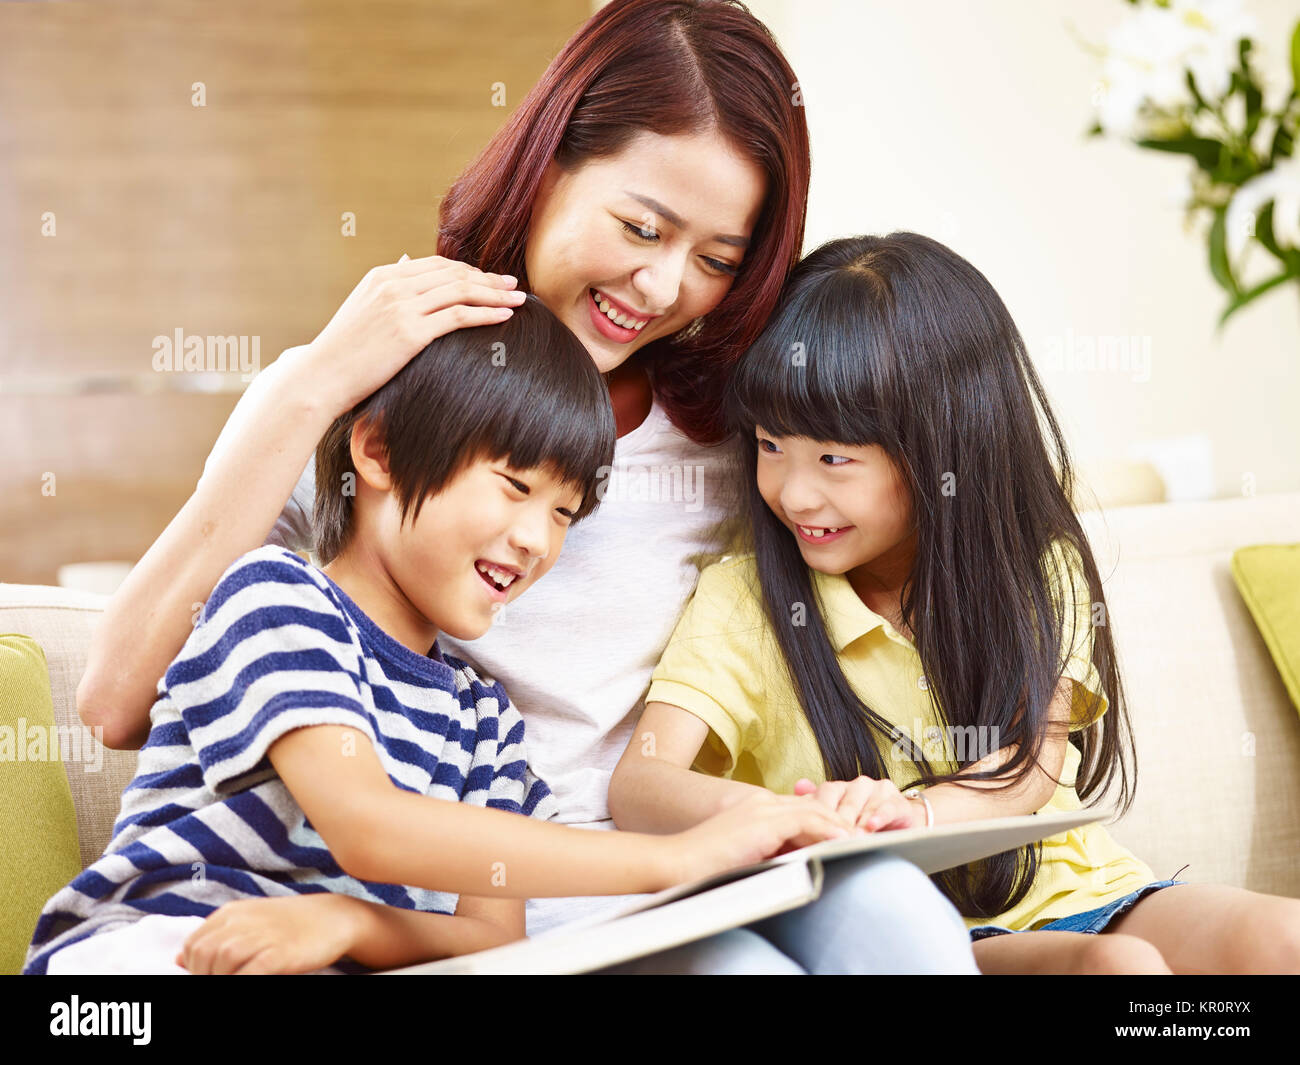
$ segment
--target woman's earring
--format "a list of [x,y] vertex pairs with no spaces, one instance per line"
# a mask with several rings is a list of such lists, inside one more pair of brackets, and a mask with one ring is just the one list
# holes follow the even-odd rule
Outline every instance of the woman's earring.
[[688,326],[684,328],[674,335],[673,340],[679,342],[692,339],[698,335],[703,328],[704,318],[705,317],[701,316],[692,321]]

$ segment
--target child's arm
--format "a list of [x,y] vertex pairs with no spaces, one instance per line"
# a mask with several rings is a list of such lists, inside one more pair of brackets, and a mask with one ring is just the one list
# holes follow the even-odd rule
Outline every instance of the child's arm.
[[324,892],[300,896],[238,900],[219,907],[187,940],[175,961],[194,974],[281,974],[314,972],[347,956],[373,969],[387,969],[483,950],[524,937],[525,924],[522,900],[460,897],[455,916],[410,910],[339,894]]
[[267,750],[272,765],[341,867],[357,879],[402,884],[495,899],[650,892],[764,859],[788,844],[798,846],[848,834],[839,817],[817,804],[756,790],[756,797],[692,830],[668,837],[574,829],[504,811],[453,803],[399,789],[387,775],[365,733],[344,726],[320,725],[295,729],[279,737]]
[[[709,726],[688,711],[661,702],[647,705],[611,780],[608,800],[611,813],[620,828],[648,832],[677,831],[697,823],[762,788],[690,770],[708,735]],[[1049,727],[1036,768],[1009,788],[1004,779],[937,785],[925,790],[937,824],[1034,813],[1053,796],[1065,758],[1073,681],[1064,677],[1049,708]],[[905,798],[891,781],[860,777],[853,781],[829,781],[819,786],[803,780],[796,787],[796,796],[811,795],[854,825],[871,831],[925,826],[924,803]],[[962,771],[965,775],[999,768],[1014,755],[1015,745],[1000,749]]]
[[[933,823],[942,824],[1037,813],[1053,796],[1064,764],[1075,681],[1063,676],[1049,705],[1046,732],[1036,765],[1014,784],[1014,775],[960,784],[946,783],[923,789],[933,811]],[[851,782],[827,782],[819,787],[804,779],[796,783],[796,795],[810,795],[869,831],[921,827],[926,824],[924,802],[907,799],[891,781],[861,777]],[[1013,744],[995,751],[960,771],[959,776],[999,769],[1013,756],[1018,746]]]
[[347,956],[373,969],[387,969],[484,950],[523,938],[525,934],[525,911],[522,899],[488,899],[461,894],[454,916],[401,908],[336,894],[345,918],[350,918],[352,930]]
[[684,709],[661,702],[650,702],[646,707],[611,778],[608,794],[609,810],[619,829],[655,833],[676,832],[693,826],[754,793],[765,794],[767,789],[690,770],[710,731],[705,722]]

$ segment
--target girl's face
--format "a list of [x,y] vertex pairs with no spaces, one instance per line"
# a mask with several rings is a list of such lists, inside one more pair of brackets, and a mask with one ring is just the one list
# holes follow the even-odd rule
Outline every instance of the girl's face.
[[812,569],[829,574],[844,574],[857,569],[874,576],[877,584],[901,581],[910,571],[914,543],[910,494],[894,462],[880,446],[853,446],[768,434],[760,426],[755,429],[758,449],[757,482],[760,493],[772,512],[795,536],[804,559]]
[[569,173],[550,162],[534,205],[526,246],[525,263],[530,289],[583,341],[601,372],[608,373],[649,342],[676,333],[718,306],[730,289],[766,197],[766,177],[755,162],[739,154],[717,133],[671,136],[641,132],[616,156],[590,161]]

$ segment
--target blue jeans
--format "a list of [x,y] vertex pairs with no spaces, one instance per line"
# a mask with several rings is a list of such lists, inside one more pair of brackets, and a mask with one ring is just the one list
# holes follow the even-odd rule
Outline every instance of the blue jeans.
[[[1170,886],[1177,886],[1186,882],[1170,879],[1151,883],[1119,899],[1089,911],[1056,919],[1040,926],[1034,931],[1061,931],[1088,934],[1099,934],[1105,931],[1108,925],[1127,912],[1146,895]],[[995,925],[982,925],[969,929],[972,942],[996,935],[1017,934],[1031,929],[1014,930]]]
[[821,896],[807,905],[772,918],[604,970],[599,974],[691,974],[730,975],[753,974],[978,974],[965,924],[955,908],[914,864],[887,854],[827,862]]

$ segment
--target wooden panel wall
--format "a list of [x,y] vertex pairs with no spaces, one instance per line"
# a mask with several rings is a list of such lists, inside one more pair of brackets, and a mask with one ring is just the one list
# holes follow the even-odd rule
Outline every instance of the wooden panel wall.
[[[155,335],[257,336],[263,366],[287,346],[311,340],[363,274],[376,263],[434,252],[438,201],[452,179],[493,133],[592,8],[588,0],[352,0],[122,0],[0,4],[0,456],[0,580],[51,584],[61,562],[139,558],[190,494],[237,393],[112,392],[84,395],[48,394],[49,388],[91,375],[152,375]],[[505,85],[505,108],[492,105],[492,84]],[[355,213],[355,236],[343,235],[343,212]]]

